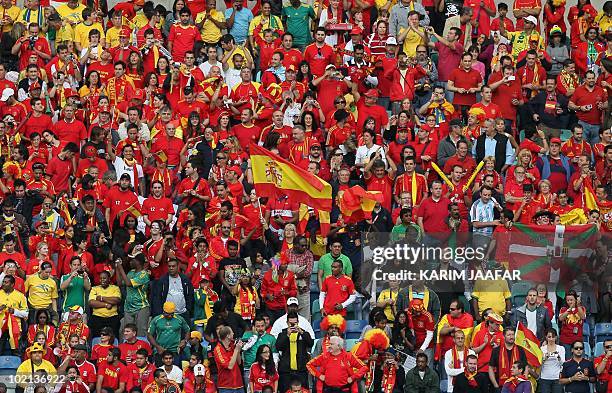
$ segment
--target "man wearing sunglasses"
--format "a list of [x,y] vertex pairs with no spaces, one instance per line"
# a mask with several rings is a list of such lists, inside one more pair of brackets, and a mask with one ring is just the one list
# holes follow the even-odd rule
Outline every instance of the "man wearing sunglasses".
[[584,350],[585,348],[583,341],[577,341],[572,344],[571,349],[572,357],[563,364],[560,376],[560,384],[565,386],[565,392],[570,393],[590,393],[590,383],[595,383],[595,370],[591,361],[585,358]]
[[612,339],[608,339],[604,342],[604,346],[605,352],[601,355],[594,359],[594,364],[595,370],[597,374],[598,388],[605,386],[607,386],[606,392],[612,391]]

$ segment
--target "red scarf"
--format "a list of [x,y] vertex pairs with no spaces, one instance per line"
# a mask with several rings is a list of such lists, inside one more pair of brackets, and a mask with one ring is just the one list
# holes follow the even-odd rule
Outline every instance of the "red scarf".
[[464,373],[470,387],[476,388],[478,387],[478,383],[476,379],[475,378],[477,374],[477,371],[473,373],[470,373],[466,366]]
[[239,291],[240,309],[241,313],[241,317],[246,320],[253,320],[255,317],[255,308],[254,303],[257,295],[253,287],[246,287],[240,284]]
[[528,380],[525,376],[521,375],[507,379],[505,384],[506,386],[512,393],[515,392],[518,386],[521,382],[528,381]]
[[383,393],[392,393],[395,385],[397,368],[393,365],[386,365],[383,370],[382,385]]
[[511,367],[513,363],[520,360],[519,351],[517,345],[513,345],[512,352],[510,361],[508,358],[507,351],[505,345],[501,345],[499,352],[498,365],[499,385],[503,385],[507,379],[511,378]]

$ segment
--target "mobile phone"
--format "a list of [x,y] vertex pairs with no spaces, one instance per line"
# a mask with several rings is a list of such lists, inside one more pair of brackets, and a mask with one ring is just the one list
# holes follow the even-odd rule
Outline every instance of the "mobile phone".
[[508,77],[508,81],[513,81],[517,78],[513,75],[512,75]]

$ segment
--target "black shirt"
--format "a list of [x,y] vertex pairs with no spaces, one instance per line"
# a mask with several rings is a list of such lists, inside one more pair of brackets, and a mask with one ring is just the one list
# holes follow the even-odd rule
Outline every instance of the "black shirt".
[[[574,376],[578,371],[582,371],[584,375],[595,378],[596,374],[593,364],[590,360],[584,358],[578,363],[572,358],[563,363],[561,374],[562,378],[569,378]],[[589,381],[576,381],[565,385],[565,393],[590,393],[590,385]]]

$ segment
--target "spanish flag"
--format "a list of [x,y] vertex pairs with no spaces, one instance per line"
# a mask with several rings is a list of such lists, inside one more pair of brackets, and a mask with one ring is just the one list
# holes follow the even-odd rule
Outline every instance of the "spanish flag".
[[64,219],[64,221],[68,227],[75,224],[75,220],[70,211],[69,204],[65,194],[64,194],[59,198],[57,207],[58,207],[59,212],[60,216]]
[[473,319],[469,313],[463,312],[457,319],[448,314],[443,316],[437,326],[436,333],[436,345],[434,355],[434,360],[443,360],[445,353],[443,353],[445,348],[452,348],[454,344],[452,335],[440,336],[440,330],[446,325],[459,328],[464,332],[466,345],[471,342],[473,330],[474,330]]
[[543,354],[540,348],[540,343],[534,333],[527,328],[520,322],[518,322],[515,334],[515,342],[518,346],[522,347],[525,351],[528,364],[533,367],[537,367],[541,366],[542,362]]
[[580,208],[575,208],[566,213],[560,215],[560,223],[563,225],[569,225],[586,224],[588,220],[584,211],[584,209]]
[[136,205],[136,203],[134,203],[127,208],[125,209],[125,213],[128,213],[136,218],[140,217],[142,214],[139,209]]
[[355,223],[365,219],[371,218],[371,214],[377,202],[383,203],[384,199],[384,195],[379,191],[366,191],[360,186],[354,186],[346,190],[339,192],[338,199],[338,205],[341,212],[345,218],[345,223]]
[[299,209],[298,233],[302,234],[306,232],[308,223],[311,217],[311,212],[313,215],[318,217],[318,222],[321,236],[325,237],[329,234],[330,226],[330,213],[327,211],[323,211],[315,208],[313,212],[308,205],[301,203]]
[[256,191],[261,196],[274,197],[280,194],[285,194],[291,199],[325,212],[331,211],[332,205],[332,189],[330,185],[318,177],[271,152],[255,144],[251,144],[250,149],[253,178]]

